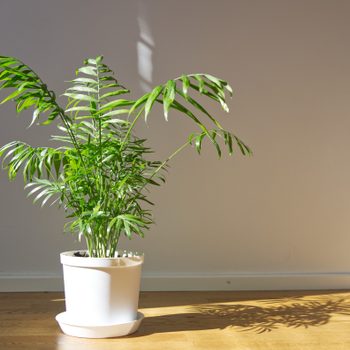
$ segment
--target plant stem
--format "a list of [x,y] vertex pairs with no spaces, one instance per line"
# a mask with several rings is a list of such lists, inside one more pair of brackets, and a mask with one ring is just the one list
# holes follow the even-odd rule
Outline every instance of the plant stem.
[[101,174],[102,162],[102,133],[101,118],[99,113],[100,109],[100,85],[99,68],[97,62],[96,63],[95,67],[96,65],[97,83],[97,96],[96,111],[97,113],[96,114],[98,118],[98,130],[99,136],[98,134],[99,141],[100,161],[100,172]]
[[[164,161],[161,164],[151,175],[149,179],[152,179],[167,163],[179,153],[188,146],[191,142],[191,140],[189,140],[185,143],[174,152]],[[204,134],[203,132],[202,134]]]
[[[87,175],[87,167],[84,160],[82,155],[77,141],[72,131],[68,122],[67,122],[65,114],[64,114],[62,109],[59,106],[59,113],[60,117],[66,128],[76,150],[84,168],[85,168],[85,177],[89,186],[88,185],[91,194],[93,195],[92,188],[93,190],[93,187],[89,178]],[[54,102],[53,98],[52,101]]]
[[132,123],[126,133],[121,145],[121,149],[124,146],[127,140],[130,135],[131,132],[137,121],[141,115],[145,107],[143,106],[138,113],[134,119]]
[[[166,164],[179,153],[188,146],[191,142],[191,140],[189,140],[177,149],[164,161],[161,164],[151,175],[148,179],[149,180],[151,180]],[[148,183],[145,183],[141,188],[136,194],[138,194],[146,187]],[[207,133],[204,132],[199,135],[203,135]]]

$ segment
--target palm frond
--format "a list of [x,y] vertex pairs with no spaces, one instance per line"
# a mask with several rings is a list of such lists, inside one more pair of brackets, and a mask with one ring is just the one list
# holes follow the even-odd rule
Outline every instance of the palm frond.
[[[220,146],[216,140],[217,134],[221,135],[229,147],[229,153],[232,154],[233,149],[232,144],[236,143],[240,151],[244,155],[250,155],[251,151],[244,143],[222,127],[218,120],[214,117],[204,108],[200,102],[190,95],[191,92],[195,92],[211,99],[220,104],[222,108],[225,112],[229,112],[226,100],[226,92],[231,98],[233,93],[231,86],[224,80],[208,74],[188,74],[168,81],[164,84],[157,86],[150,92],[144,95],[135,102],[130,109],[130,114],[144,107],[144,115],[146,120],[155,102],[162,104],[165,119],[168,120],[169,109],[174,109],[178,111],[183,115],[191,119],[201,130],[196,139],[196,149],[200,152],[202,140],[206,135],[210,140],[220,157],[222,152]],[[213,124],[217,131],[210,132],[208,131],[211,127],[202,122],[200,116],[206,117]]]
[[2,100],[0,104],[4,103],[11,100],[15,102],[17,113],[29,108],[34,108],[34,110],[30,126],[31,126],[42,118],[41,124],[46,125],[52,123],[63,111],[56,102],[55,93],[49,89],[32,69],[19,60],[13,57],[0,56],[0,90],[9,89],[14,91]]

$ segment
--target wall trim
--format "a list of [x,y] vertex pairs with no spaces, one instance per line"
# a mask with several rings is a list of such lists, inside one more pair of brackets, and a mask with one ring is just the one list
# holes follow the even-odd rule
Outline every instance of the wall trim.
[[[350,289],[350,273],[292,273],[236,274],[231,274],[154,274],[144,274],[142,278],[141,289],[144,291],[201,291],[207,290],[211,291],[228,290],[282,290],[321,289]],[[0,273],[0,292],[51,291],[63,291],[63,286],[62,276],[59,274],[9,274]]]

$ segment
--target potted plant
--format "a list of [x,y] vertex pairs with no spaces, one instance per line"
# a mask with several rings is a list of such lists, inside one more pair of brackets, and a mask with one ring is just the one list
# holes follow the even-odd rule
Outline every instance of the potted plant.
[[[32,69],[15,57],[0,56],[0,89],[13,89],[1,104],[11,100],[15,102],[17,113],[30,108],[34,109],[30,126],[36,124],[47,125],[57,121],[58,135],[52,136],[52,140],[60,143],[59,147],[33,147],[25,142],[13,141],[0,148],[3,167],[12,181],[21,171],[29,197],[34,197],[34,202],[41,202],[41,206],[56,204],[64,209],[69,220],[64,229],[70,231],[86,242],[87,250],[61,253],[64,274],[66,311],[56,317],[66,334],[87,337],[108,337],[128,334],[136,330],[143,316],[137,312],[141,269],[144,256],[119,250],[119,240],[123,235],[130,239],[134,234],[142,236],[152,223],[146,189],[164,181],[163,171],[170,160],[188,145],[193,145],[197,152],[201,153],[202,141],[207,137],[221,157],[220,141],[225,144],[231,155],[236,144],[242,155],[250,155],[250,149],[237,137],[223,128],[220,124],[197,100],[193,95],[201,95],[220,104],[224,111],[228,112],[225,96],[225,91],[232,96],[232,89],[227,82],[208,74],[196,74],[184,75],[160,85],[136,100],[125,98],[130,91],[120,84],[109,67],[103,63],[103,56],[85,60],[83,66],[76,71],[76,76],[64,94],[68,101],[65,109],[59,105],[55,95]],[[134,135],[134,127],[143,115],[146,120],[156,102],[163,105],[164,116],[167,121],[170,109],[176,110],[194,122],[199,129],[187,138],[186,142],[163,161],[150,160],[147,156],[153,151],[146,145],[146,140]],[[199,118],[198,113],[213,125],[210,129]]]

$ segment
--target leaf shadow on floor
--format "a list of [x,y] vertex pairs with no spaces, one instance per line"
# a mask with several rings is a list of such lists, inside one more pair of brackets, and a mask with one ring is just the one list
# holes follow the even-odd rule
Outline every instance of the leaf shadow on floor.
[[188,309],[189,311],[185,313],[146,317],[138,331],[128,337],[138,337],[156,333],[162,333],[203,330],[218,329],[231,329],[235,331],[248,331],[256,333],[261,333],[270,332],[282,327],[297,328],[302,327],[306,328],[326,325],[334,315],[339,315],[350,316],[350,300],[343,298],[332,298],[324,296],[313,299],[308,299],[304,300],[300,297],[266,300],[260,300],[252,305],[240,303],[229,304],[225,303],[214,303],[191,306]]

